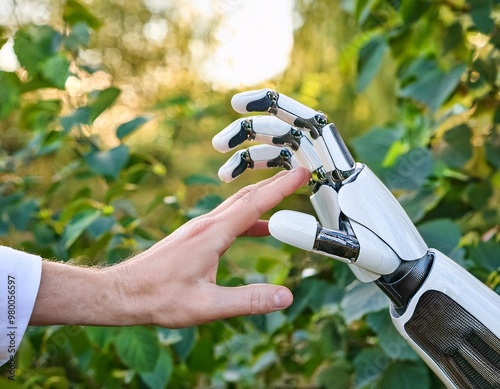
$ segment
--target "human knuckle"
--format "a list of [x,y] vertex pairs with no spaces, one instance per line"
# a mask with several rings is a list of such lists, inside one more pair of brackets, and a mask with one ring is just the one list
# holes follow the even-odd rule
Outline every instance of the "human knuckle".
[[258,290],[254,290],[251,292],[250,301],[250,314],[254,315],[263,313],[267,311],[267,301],[264,294],[259,290],[257,289]]
[[189,224],[189,227],[186,232],[185,235],[186,238],[192,238],[201,234],[205,233],[218,223],[216,218],[209,218],[201,216],[191,220]]
[[238,199],[239,200],[246,203],[249,203],[253,201],[255,197],[256,192],[256,188],[254,186],[250,186],[242,189],[237,193]]

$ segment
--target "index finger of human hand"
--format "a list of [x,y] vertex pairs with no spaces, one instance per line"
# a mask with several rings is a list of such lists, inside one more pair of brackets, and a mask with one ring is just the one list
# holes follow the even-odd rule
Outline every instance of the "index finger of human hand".
[[229,205],[224,208],[217,216],[221,219],[221,226],[223,230],[228,230],[237,236],[248,230],[260,217],[264,213],[281,202],[287,196],[291,194],[300,187],[306,184],[310,178],[310,174],[306,169],[298,168],[289,171],[273,180],[268,181],[261,185],[254,185],[243,188],[229,199]]

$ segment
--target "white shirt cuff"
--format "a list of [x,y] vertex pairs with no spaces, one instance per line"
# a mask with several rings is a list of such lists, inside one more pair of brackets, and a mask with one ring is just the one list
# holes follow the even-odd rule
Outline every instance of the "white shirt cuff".
[[31,316],[41,280],[42,261],[41,257],[29,254],[6,247],[0,245],[0,366],[9,361],[14,361],[14,357],[17,350],[28,325]]

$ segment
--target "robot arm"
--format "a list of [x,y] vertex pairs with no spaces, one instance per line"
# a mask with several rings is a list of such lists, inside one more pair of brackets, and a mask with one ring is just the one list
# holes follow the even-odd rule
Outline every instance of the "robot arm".
[[213,145],[218,151],[226,152],[249,140],[264,143],[236,153],[219,171],[220,178],[228,183],[248,168],[304,166],[312,173],[310,198],[319,222],[313,216],[293,211],[281,211],[272,216],[269,222],[270,233],[277,239],[305,250],[316,252],[346,263],[361,282],[374,282],[391,300],[390,312],[394,325],[406,340],[449,388],[500,388],[500,297],[445,255],[436,250],[428,248],[404,210],[386,187],[367,166],[355,162],[337,130],[322,112],[316,111],[286,96],[271,90],[265,89],[237,94],[232,98],[232,106],[239,113],[266,112],[272,115],[237,120],[213,138]]

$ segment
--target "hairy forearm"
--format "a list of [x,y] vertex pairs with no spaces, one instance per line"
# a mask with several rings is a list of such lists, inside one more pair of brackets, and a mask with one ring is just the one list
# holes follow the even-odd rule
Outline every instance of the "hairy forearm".
[[109,276],[112,272],[94,268],[79,267],[67,264],[48,261],[43,260],[41,282],[31,319],[30,325],[76,324],[81,325],[111,325],[128,321],[125,317],[126,313],[119,307],[123,307],[119,294],[114,284],[113,278]]

